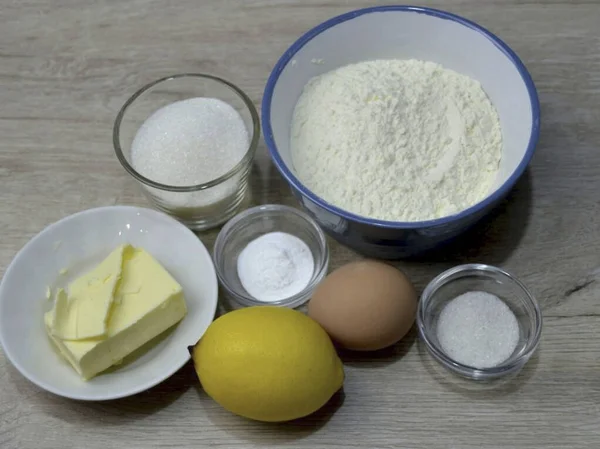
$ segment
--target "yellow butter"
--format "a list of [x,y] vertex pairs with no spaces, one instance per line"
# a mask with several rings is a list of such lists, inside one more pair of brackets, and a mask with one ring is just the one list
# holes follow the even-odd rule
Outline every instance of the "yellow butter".
[[68,299],[64,294],[58,295],[55,305],[55,315],[52,324],[52,332],[54,336],[67,340],[79,340],[104,337],[107,333],[107,323],[110,310],[114,300],[115,290],[121,278],[125,244],[117,248],[94,269],[72,282],[68,288]]
[[49,336],[64,356],[84,379],[88,379],[118,363],[128,355],[181,320],[187,313],[186,306],[181,286],[173,278],[152,256],[142,249],[127,245],[123,249],[121,280],[116,287],[113,304],[109,314],[105,337],[85,340],[69,340],[61,339],[53,332],[57,309],[49,312],[44,317]]
[[51,327],[50,329],[53,335],[57,336],[64,335],[76,335],[77,322],[76,315],[76,308],[77,304],[74,303],[70,305],[67,293],[60,287],[56,292],[54,306],[51,315]]

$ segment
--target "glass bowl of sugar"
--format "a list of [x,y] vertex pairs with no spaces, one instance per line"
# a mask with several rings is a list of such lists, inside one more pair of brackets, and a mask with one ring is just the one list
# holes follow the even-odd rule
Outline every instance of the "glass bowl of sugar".
[[420,299],[417,315],[417,326],[422,341],[433,358],[448,370],[465,378],[480,381],[491,381],[515,374],[527,363],[539,344],[542,326],[542,315],[536,300],[524,284],[512,275],[499,268],[482,264],[468,264],[454,267],[440,274],[427,285]]
[[325,235],[315,221],[305,213],[295,208],[276,204],[253,207],[238,214],[224,226],[217,237],[213,251],[213,259],[219,281],[231,308],[265,305],[295,308],[309,300],[315,287],[320,283],[327,274],[329,259],[329,252]]
[[117,157],[125,169],[141,186],[152,205],[157,209],[174,217],[193,230],[202,230],[214,227],[225,222],[239,210],[247,195],[248,180],[260,134],[258,113],[248,96],[238,87],[226,80],[212,75],[191,73],[172,75],[155,81],[142,87],[127,100],[117,115],[113,131],[113,143]]

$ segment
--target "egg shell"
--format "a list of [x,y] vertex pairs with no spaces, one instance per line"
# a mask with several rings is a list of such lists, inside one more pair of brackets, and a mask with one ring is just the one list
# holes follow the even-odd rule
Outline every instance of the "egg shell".
[[338,345],[351,350],[366,351],[379,350],[398,342],[410,329],[414,323],[417,306],[417,295],[411,282],[401,271],[387,264],[370,260],[365,260],[348,264],[332,272],[316,289],[308,306],[308,315],[321,325]]

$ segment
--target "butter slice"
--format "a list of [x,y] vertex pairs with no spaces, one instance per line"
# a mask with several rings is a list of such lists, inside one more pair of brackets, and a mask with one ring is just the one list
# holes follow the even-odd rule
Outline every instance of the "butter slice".
[[148,253],[142,249],[124,246],[121,279],[116,289],[105,338],[80,340],[67,340],[59,338],[53,331],[54,310],[49,312],[44,317],[49,336],[63,355],[80,375],[86,380],[118,363],[128,355],[181,320],[186,315],[187,311],[182,289],[175,279]]
[[51,333],[58,336],[61,335],[75,335],[77,326],[76,311],[76,304],[69,304],[69,300],[66,292],[60,287],[56,292],[52,313],[51,326]]
[[114,298],[116,288],[122,276],[123,257],[125,244],[117,248],[94,269],[72,282],[68,288],[68,299],[62,294],[57,296],[54,319],[52,325],[52,332],[56,337],[67,340],[79,340],[104,337],[107,333],[107,325],[108,317]]

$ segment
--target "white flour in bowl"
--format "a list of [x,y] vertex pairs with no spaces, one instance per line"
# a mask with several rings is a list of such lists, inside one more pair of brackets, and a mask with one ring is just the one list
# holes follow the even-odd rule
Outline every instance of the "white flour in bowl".
[[291,151],[294,168],[300,180],[314,193],[333,205],[362,216],[391,221],[416,221],[434,219],[457,213],[486,198],[493,184],[499,167],[502,150],[501,128],[497,112],[479,82],[434,63],[415,60],[375,60],[345,66],[314,78],[307,83],[295,107],[291,128]]

